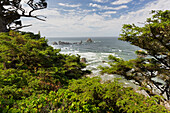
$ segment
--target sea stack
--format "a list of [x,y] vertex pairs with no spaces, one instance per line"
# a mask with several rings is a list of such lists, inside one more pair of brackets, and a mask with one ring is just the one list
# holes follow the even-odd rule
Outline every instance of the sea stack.
[[86,42],[88,42],[92,43],[93,42],[91,38],[88,38]]
[[54,45],[58,45],[58,43],[56,42],[51,43]]

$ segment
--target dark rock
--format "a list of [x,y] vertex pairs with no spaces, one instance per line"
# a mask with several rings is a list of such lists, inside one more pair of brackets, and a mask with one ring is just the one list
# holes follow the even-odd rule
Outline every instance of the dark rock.
[[72,44],[78,44],[80,45],[84,42],[81,41],[79,42],[75,42]]
[[87,62],[86,58],[81,58],[80,62],[85,63]]
[[56,42],[51,43],[54,45],[58,45],[58,43]]
[[92,43],[93,42],[91,38],[88,38],[86,42],[88,42]]
[[58,44],[61,45],[68,45],[72,44],[72,43],[59,41]]
[[81,45],[83,43],[81,39],[81,42],[78,43]]
[[[66,42],[58,41],[58,45],[65,45],[78,44],[82,44],[82,40],[81,42],[73,42],[75,43]],[[53,45],[54,45],[54,44],[53,43]]]
[[102,61],[102,63],[106,63],[106,61]]
[[79,44],[76,42],[74,43],[72,44]]

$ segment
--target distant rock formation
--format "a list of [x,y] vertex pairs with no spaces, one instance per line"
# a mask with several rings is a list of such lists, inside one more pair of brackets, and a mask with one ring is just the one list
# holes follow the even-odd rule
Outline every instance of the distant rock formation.
[[92,43],[93,42],[91,38],[88,38],[86,42]]
[[78,44],[80,45],[84,42],[81,41],[79,42],[75,42],[72,44]]
[[61,45],[69,45],[73,43],[66,42],[58,41],[58,44]]
[[54,45],[58,45],[58,43],[56,42],[51,43]]
[[[70,43],[71,42],[66,42],[58,41],[58,45],[66,45],[77,44],[81,45],[83,42],[82,41],[78,42]],[[54,45],[54,44],[53,43],[53,45]]]

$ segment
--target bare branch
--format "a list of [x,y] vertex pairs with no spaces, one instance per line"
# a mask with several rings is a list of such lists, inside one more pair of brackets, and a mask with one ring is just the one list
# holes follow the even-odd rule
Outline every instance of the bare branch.
[[[23,17],[30,17],[35,18],[42,21],[46,21],[46,20],[38,17],[38,16],[28,15],[20,15]],[[40,14],[39,17],[40,16],[41,16]],[[44,16],[42,16],[42,17],[43,17]]]
[[[31,24],[29,25],[22,26],[16,27],[14,27],[16,28],[11,30],[17,30],[25,27],[29,27],[33,25]],[[11,28],[13,28],[12,26]]]

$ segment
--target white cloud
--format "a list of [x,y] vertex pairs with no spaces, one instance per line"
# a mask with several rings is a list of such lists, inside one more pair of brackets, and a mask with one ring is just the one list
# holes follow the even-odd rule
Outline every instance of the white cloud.
[[121,5],[123,6],[115,7],[114,10],[118,10],[126,8],[128,8],[128,6],[126,5]]
[[110,4],[116,5],[125,4],[131,2],[133,0],[118,0],[113,2]]
[[95,2],[103,3],[108,2],[108,0],[92,0]]
[[102,13],[104,14],[114,14],[118,12],[115,11],[108,11],[106,12]]
[[109,10],[118,10],[126,8],[129,8],[125,5],[124,5],[117,7],[112,7],[97,5],[99,4],[90,3],[89,6],[94,7],[96,7],[100,9]]
[[115,11],[105,11],[107,12],[99,13],[99,14],[103,16],[101,17],[105,17],[110,18],[113,17],[111,15],[118,13]]
[[65,3],[67,4],[62,3],[58,3],[58,5],[66,7],[72,7],[72,8],[76,7],[80,7],[82,5],[80,4],[72,4],[72,5]]
[[89,6],[93,7],[102,8],[102,6],[97,4],[90,3]]
[[[114,18],[107,20],[106,20],[104,16],[107,15],[117,13],[115,12],[106,12],[102,14],[104,15],[99,15],[95,13],[91,14],[86,13],[85,15],[78,15],[80,14],[74,15],[70,14],[66,15],[59,13],[58,9],[48,9],[37,12],[37,14],[46,16],[48,17],[46,22],[38,21],[40,20],[30,19],[24,19],[25,23],[24,21],[23,23],[34,25],[32,27],[24,28],[23,30],[31,31],[36,33],[40,30],[43,36],[63,37],[72,36],[72,37],[77,36],[81,37],[81,36],[85,37],[100,36],[118,36],[120,33],[123,24],[129,24],[133,23],[138,24],[138,22],[144,22],[147,18],[152,16],[148,13],[152,10],[165,10],[170,9],[169,7],[170,1],[168,0],[157,0],[157,1],[149,3],[146,5],[141,9],[137,11],[130,12],[126,14],[122,15],[118,18]],[[86,10],[83,12],[87,12],[90,10]]]

